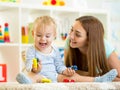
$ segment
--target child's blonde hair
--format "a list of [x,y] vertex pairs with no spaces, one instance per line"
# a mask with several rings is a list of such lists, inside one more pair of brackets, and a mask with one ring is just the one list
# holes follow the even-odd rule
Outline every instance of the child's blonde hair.
[[33,30],[39,29],[44,27],[48,25],[53,25],[55,31],[56,33],[56,24],[53,18],[49,16],[41,16],[39,17],[34,21],[33,26]]

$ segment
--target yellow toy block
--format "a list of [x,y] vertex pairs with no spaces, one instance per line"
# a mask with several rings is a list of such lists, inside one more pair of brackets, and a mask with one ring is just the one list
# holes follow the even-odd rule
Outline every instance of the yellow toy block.
[[50,79],[44,78],[40,81],[43,83],[51,83],[52,81]]
[[33,67],[37,69],[37,59],[35,58],[33,58]]

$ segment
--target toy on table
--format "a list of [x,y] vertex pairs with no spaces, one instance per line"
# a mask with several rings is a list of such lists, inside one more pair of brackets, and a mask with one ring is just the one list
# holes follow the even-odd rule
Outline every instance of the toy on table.
[[51,83],[52,81],[50,79],[44,78],[40,81],[43,83]]
[[10,42],[10,38],[8,26],[10,24],[6,23],[3,25],[5,26],[4,31],[4,42]]
[[3,43],[4,41],[4,39],[2,33],[2,28],[0,24],[0,43]]
[[71,79],[72,80],[66,79],[64,79],[63,82],[75,82],[75,80]]

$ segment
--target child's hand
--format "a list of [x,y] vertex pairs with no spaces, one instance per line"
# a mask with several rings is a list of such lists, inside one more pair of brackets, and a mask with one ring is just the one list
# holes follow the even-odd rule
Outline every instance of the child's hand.
[[38,61],[37,66],[37,68],[34,68],[34,64],[32,67],[32,72],[37,73],[41,71],[42,67],[41,61]]
[[63,74],[69,76],[73,76],[75,74],[75,70],[71,69],[72,68],[68,68],[62,72]]

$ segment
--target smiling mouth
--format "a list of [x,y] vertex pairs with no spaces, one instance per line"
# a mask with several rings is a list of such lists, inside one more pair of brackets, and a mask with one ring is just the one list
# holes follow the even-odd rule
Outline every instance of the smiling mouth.
[[70,41],[71,44],[76,44],[77,42]]
[[43,47],[47,45],[47,43],[39,43],[39,45]]

